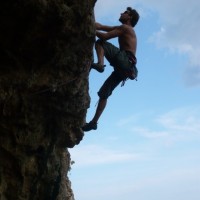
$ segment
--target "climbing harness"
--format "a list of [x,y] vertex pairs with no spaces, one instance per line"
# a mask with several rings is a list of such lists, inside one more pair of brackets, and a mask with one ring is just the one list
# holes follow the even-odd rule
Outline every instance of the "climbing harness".
[[137,82],[137,77],[138,71],[136,67],[135,66],[137,62],[137,60],[135,56],[132,52],[128,51],[126,51],[129,61],[132,65],[132,67],[128,70],[122,70],[121,68],[121,72],[125,75],[125,77],[121,84],[121,87],[125,85],[125,83],[128,79],[132,80],[136,80]]

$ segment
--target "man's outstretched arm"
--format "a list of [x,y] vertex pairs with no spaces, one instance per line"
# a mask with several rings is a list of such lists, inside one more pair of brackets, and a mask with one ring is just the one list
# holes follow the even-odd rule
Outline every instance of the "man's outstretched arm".
[[117,28],[119,27],[117,26],[111,26],[103,25],[99,23],[96,22],[95,24],[96,30],[106,31],[107,32],[112,31]]
[[110,31],[106,32],[96,31],[96,35],[99,39],[104,40],[109,40],[109,39],[118,37],[123,34],[123,30],[122,26],[119,26],[114,29]]

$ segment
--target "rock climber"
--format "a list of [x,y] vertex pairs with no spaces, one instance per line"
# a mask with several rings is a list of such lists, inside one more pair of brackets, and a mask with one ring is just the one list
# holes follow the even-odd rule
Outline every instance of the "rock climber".
[[[119,20],[123,25],[117,26],[109,26],[103,25],[99,23],[95,23],[96,29],[96,35],[99,39],[95,42],[95,48],[97,55],[98,63],[92,63],[91,68],[96,70],[101,73],[104,72],[104,56],[113,68],[114,69],[110,76],[106,80],[98,92],[99,99],[97,107],[95,114],[93,118],[90,122],[85,124],[82,128],[83,132],[84,131],[96,130],[98,121],[106,106],[108,97],[112,94],[113,90],[118,86],[120,82],[124,83],[128,78],[134,80],[137,76],[138,71],[136,67],[137,60],[135,56],[137,47],[137,38],[135,33],[134,28],[137,23],[139,19],[139,15],[138,12],[130,7],[127,7],[126,11],[121,14]],[[119,48],[106,41],[112,38],[118,38]]]

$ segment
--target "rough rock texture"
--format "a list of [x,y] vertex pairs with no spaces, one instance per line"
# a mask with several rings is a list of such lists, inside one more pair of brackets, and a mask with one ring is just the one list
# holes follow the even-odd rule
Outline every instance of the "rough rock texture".
[[7,0],[0,3],[0,200],[72,200],[74,199],[67,173],[70,169],[70,156],[67,149],[73,147],[81,141],[84,135],[80,127],[84,124],[86,114],[90,99],[88,93],[88,78],[89,68],[92,58],[92,50],[95,37],[94,30],[94,22],[93,9],[96,0]]

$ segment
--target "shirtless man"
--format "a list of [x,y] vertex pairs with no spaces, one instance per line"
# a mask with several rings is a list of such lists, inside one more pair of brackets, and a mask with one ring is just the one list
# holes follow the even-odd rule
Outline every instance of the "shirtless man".
[[[87,123],[82,127],[83,131],[97,130],[97,123],[100,117],[106,106],[108,97],[112,94],[112,92],[117,86],[120,82],[124,82],[127,78],[134,79],[137,77],[136,58],[137,38],[135,32],[133,28],[137,23],[139,19],[139,15],[135,9],[128,7],[126,11],[121,14],[119,20],[123,25],[117,26],[106,26],[99,23],[95,23],[96,27],[96,35],[99,39],[95,44],[95,50],[96,48],[98,62],[91,65],[91,67],[101,73],[104,71],[104,55],[106,58],[112,67],[113,66],[114,70],[104,83],[100,89],[98,93],[99,97],[99,100],[95,115],[91,121]],[[117,37],[118,37],[119,49],[106,40]]]

